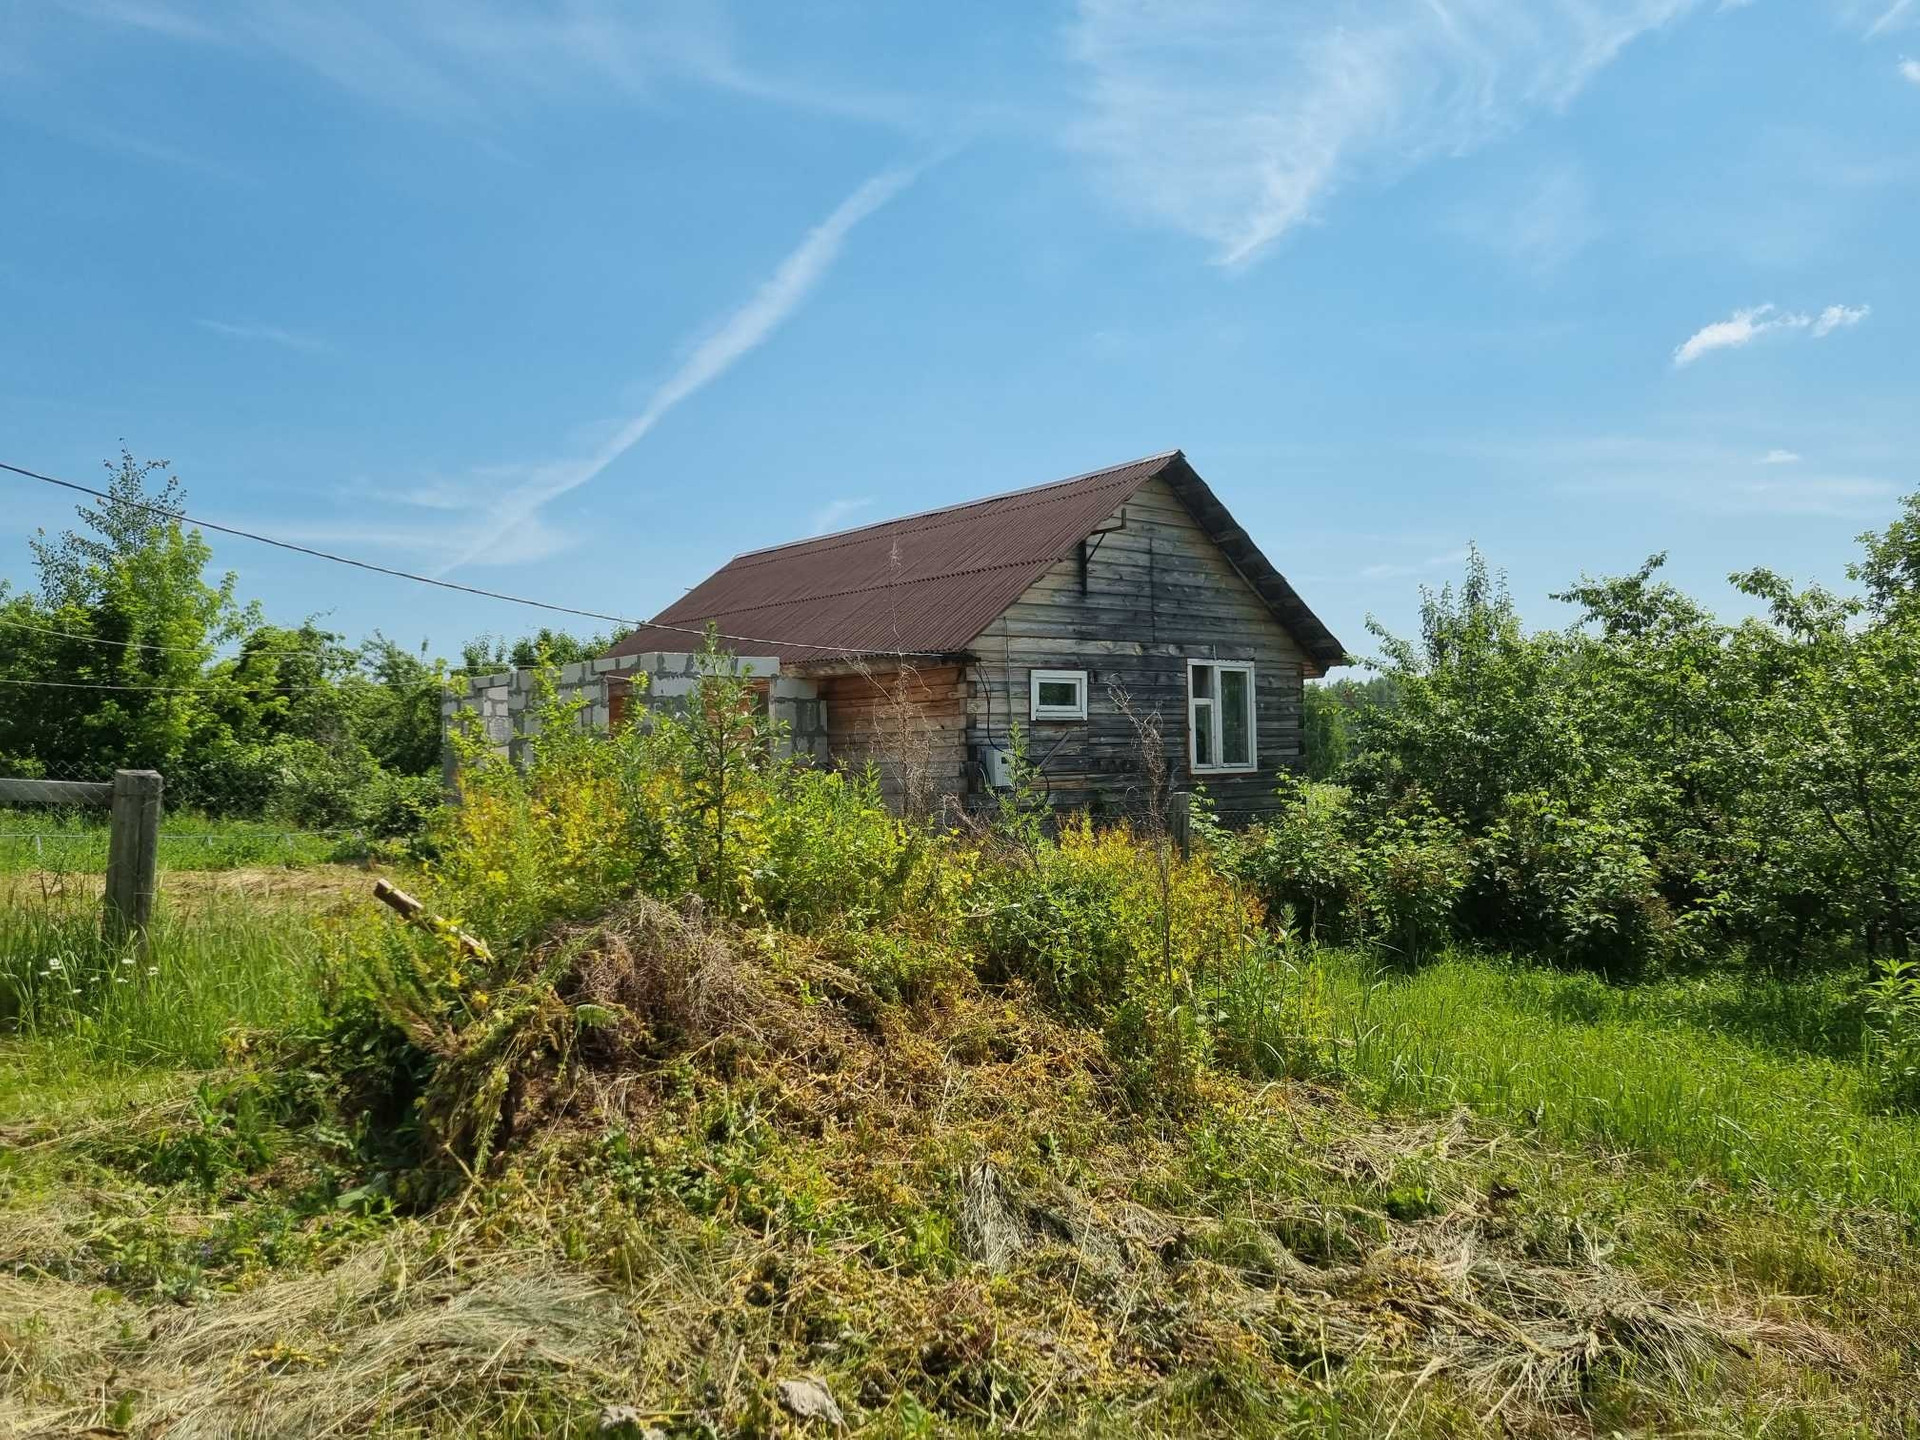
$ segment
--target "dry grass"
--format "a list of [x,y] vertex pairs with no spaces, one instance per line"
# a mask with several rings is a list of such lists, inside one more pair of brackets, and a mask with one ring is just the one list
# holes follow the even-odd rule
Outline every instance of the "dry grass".
[[594,1397],[621,1391],[620,1360],[641,1338],[633,1315],[589,1276],[536,1256],[493,1255],[468,1268],[433,1252],[416,1233],[368,1249],[324,1273],[288,1278],[190,1307],[149,1308],[102,1301],[79,1285],[0,1279],[0,1366],[23,1400],[7,1434],[86,1433],[92,1426],[185,1438],[427,1431],[483,1413],[501,1420],[519,1411],[544,1418],[588,1408]]
[[[1920,1298],[1901,1227],[1869,1214],[1826,1226],[1606,1156],[1561,1152],[1459,1113],[1432,1121],[1387,1121],[1332,1088],[1203,1075],[1191,1109],[1176,1120],[1125,1108],[1098,1035],[1062,1023],[1021,994],[954,977],[917,1006],[883,1004],[823,945],[715,923],[697,909],[636,902],[539,956],[564,1004],[606,1012],[586,1031],[522,1030],[533,1042],[487,1052],[515,1075],[488,1175],[423,1217],[359,1229],[278,1269],[235,1260],[182,1303],[131,1283],[103,1259],[102,1236],[142,1227],[186,1249],[275,1199],[272,1177],[197,1198],[147,1187],[77,1157],[112,1153],[99,1114],[35,1126],[33,1160],[59,1169],[0,1213],[0,1433],[73,1434],[94,1426],[141,1436],[593,1433],[603,1406],[629,1406],[671,1434],[796,1434],[778,1409],[778,1381],[817,1374],[863,1434],[1452,1435],[1912,1433]],[[128,1140],[179,1118],[159,1100],[122,1118]]]

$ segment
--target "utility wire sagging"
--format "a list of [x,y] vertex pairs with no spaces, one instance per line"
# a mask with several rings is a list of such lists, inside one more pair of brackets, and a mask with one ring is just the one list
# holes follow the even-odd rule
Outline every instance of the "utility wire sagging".
[[[558,604],[422,575],[190,516],[174,508],[149,502],[118,499],[107,492],[2,461],[0,470],[112,503],[124,503],[204,529],[358,569],[473,596],[610,623],[632,629],[644,623],[633,618]],[[719,633],[717,638],[734,644],[799,648],[850,658],[856,653],[846,647]],[[703,628],[646,621],[650,628],[704,638],[706,632]],[[907,651],[870,651],[900,658],[935,658],[931,652]]]

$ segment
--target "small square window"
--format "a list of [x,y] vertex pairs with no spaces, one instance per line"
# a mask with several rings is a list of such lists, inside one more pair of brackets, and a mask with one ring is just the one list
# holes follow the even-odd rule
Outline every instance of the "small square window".
[[1030,673],[1030,718],[1035,721],[1085,719],[1087,714],[1087,675],[1085,671],[1053,670],[1035,670]]

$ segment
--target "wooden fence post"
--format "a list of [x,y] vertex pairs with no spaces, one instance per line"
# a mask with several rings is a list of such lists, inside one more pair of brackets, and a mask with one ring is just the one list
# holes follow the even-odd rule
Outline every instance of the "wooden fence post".
[[157,771],[116,770],[112,784],[108,858],[103,917],[108,937],[117,942],[129,938],[142,939],[151,917],[156,890],[157,854],[162,802],[163,779]]
[[1191,858],[1191,792],[1176,792],[1171,798],[1169,818],[1171,831],[1182,860]]

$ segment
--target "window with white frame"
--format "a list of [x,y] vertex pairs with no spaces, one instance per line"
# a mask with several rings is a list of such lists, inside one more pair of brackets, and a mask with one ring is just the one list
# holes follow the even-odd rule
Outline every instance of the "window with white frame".
[[1037,670],[1030,671],[1030,717],[1033,721],[1086,719],[1087,715],[1087,672],[1080,670]]
[[1255,671],[1248,662],[1189,661],[1189,756],[1191,769],[1196,772],[1252,771],[1257,767],[1257,746],[1255,728]]

